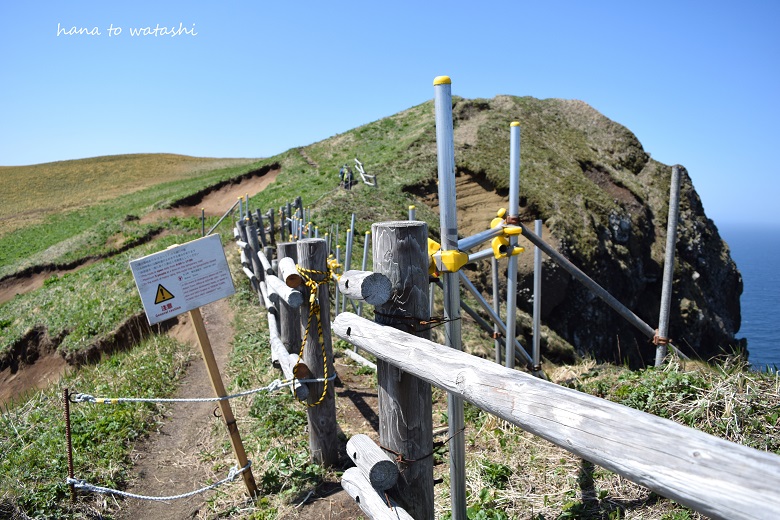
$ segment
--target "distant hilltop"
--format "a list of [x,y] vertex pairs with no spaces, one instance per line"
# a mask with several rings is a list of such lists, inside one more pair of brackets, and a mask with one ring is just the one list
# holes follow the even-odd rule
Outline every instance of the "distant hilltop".
[[[543,237],[648,324],[658,324],[671,168],[651,158],[634,134],[581,101],[497,95],[494,99],[453,99],[453,114],[459,231],[463,237],[488,228],[498,209],[508,203],[509,122],[521,123],[520,218],[531,228],[535,218],[544,221]],[[430,101],[318,142],[260,160],[203,159],[163,154],[114,156],[21,167],[0,167],[0,209],[0,236],[32,222],[40,222],[48,212],[87,205],[166,180],[186,179],[198,171],[236,164],[276,165],[281,171],[271,187],[260,194],[257,202],[267,209],[300,194],[322,223],[346,223],[353,211],[361,225],[400,218],[409,203],[418,205],[417,218],[428,221],[431,236],[439,235],[434,102]],[[745,352],[746,341],[734,337],[739,330],[742,279],[715,224],[708,217],[686,171],[682,167],[682,187],[670,336],[683,353],[707,359],[722,353]],[[552,360],[571,361],[577,353],[608,361],[644,366],[652,363],[656,346],[549,259],[545,261],[542,288],[542,353]],[[520,238],[527,251],[519,256],[518,333],[524,344],[531,344],[532,278],[532,245]],[[338,191],[338,169],[358,156],[371,174],[377,174],[378,187]],[[489,261],[465,266],[486,297],[491,300]],[[59,208],[40,206],[43,192],[56,189]],[[174,202],[161,200],[154,205],[161,208]],[[499,288],[505,302],[506,283]]]
[[[498,207],[508,202],[509,154],[509,123],[521,122],[520,217],[525,224],[542,218],[547,240],[651,326],[658,323],[671,171],[671,167],[652,159],[632,132],[581,101],[508,96],[487,99],[453,98],[453,112],[459,231],[464,236],[487,228]],[[745,341],[734,338],[740,326],[741,277],[714,223],[708,217],[686,171],[682,167],[682,187],[670,336],[684,353],[705,358],[745,348]],[[430,225],[436,235],[437,173],[433,106],[431,101],[301,149],[323,170],[336,172],[344,157],[359,154],[369,168],[380,173],[380,185],[387,194],[398,188],[434,210]],[[638,367],[653,363],[655,345],[551,261],[544,262],[542,306],[543,350],[548,357],[568,357],[574,352]],[[531,342],[532,248],[527,242],[520,264],[518,306],[528,316],[520,316],[518,333]],[[351,208],[361,219],[397,218],[397,213],[383,215],[381,199],[366,208]],[[486,295],[490,299],[488,262],[469,266]]]

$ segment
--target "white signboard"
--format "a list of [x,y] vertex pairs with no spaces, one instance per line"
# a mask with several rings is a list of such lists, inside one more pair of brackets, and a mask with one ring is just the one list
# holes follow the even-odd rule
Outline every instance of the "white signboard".
[[235,290],[219,235],[211,235],[182,245],[177,245],[165,250],[130,262],[130,266],[150,325],[160,322],[234,294]]

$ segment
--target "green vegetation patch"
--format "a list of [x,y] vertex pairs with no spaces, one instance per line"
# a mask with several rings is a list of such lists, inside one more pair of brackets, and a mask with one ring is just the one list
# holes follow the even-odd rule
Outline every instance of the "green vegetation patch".
[[0,359],[9,354],[33,329],[44,329],[51,344],[63,353],[69,355],[90,347],[100,339],[104,338],[126,321],[143,312],[142,306],[129,265],[129,261],[161,250],[172,244],[181,243],[198,237],[194,234],[171,235],[63,276],[49,278],[41,289],[20,295],[0,306],[0,314],[4,317],[0,324]]
[[253,163],[248,165],[209,171],[187,178],[163,183],[78,209],[51,214],[41,223],[25,227],[6,234],[0,234],[0,278],[17,273],[29,267],[48,265],[62,266],[91,257],[101,257],[113,254],[142,237],[160,231],[161,225],[141,224],[138,219],[154,209],[167,208],[173,203],[209,187],[263,167],[266,163]]
[[[0,513],[22,512],[30,517],[46,519],[96,517],[98,513],[89,499],[72,505],[69,499],[67,452],[61,388],[55,387],[34,395],[25,401],[5,408],[0,418]],[[152,403],[104,405],[83,403],[71,405],[71,417],[75,476],[96,485],[119,488],[126,484],[131,463],[129,454],[135,441],[145,435],[164,411],[160,405]],[[73,376],[66,376],[60,385],[73,391],[102,397],[162,397],[171,395],[189,358],[189,349],[165,336],[154,336],[131,351],[114,355],[99,364],[83,368]]]
[[721,364],[711,365],[694,364],[690,370],[679,363],[672,363],[662,368],[649,368],[633,372],[626,369],[609,365],[598,365],[567,385],[580,390],[660,417],[664,417],[730,441],[764,451],[780,454],[780,395],[777,388],[777,373],[753,372],[744,362],[737,359],[728,359]]

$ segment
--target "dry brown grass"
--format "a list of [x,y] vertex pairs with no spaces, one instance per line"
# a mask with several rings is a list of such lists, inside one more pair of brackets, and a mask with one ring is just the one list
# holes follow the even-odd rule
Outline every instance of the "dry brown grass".
[[0,234],[12,231],[21,227],[41,222],[46,214],[85,206],[110,199],[154,185],[186,178],[200,173],[226,167],[251,163],[255,159],[232,159],[202,158],[171,154],[135,154],[129,155],[106,156],[86,159],[62,161],[26,166],[0,166]]

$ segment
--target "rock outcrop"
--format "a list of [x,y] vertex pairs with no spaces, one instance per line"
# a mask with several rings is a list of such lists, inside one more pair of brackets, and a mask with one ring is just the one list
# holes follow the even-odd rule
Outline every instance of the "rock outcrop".
[[[543,219],[546,236],[563,254],[654,328],[658,322],[667,221],[671,168],[652,159],[632,132],[580,101],[499,96],[491,100],[456,99],[453,108],[458,173],[498,200],[507,200],[509,121],[521,122],[521,220]],[[741,277],[714,223],[708,219],[687,172],[683,169],[670,336],[685,354],[704,358],[745,349],[745,341],[734,338],[740,326]],[[550,260],[544,262],[542,320],[546,327],[543,343],[548,355],[565,352],[559,342],[567,342],[580,354],[634,366],[651,364],[656,346]],[[526,313],[532,312],[532,262],[520,261],[518,305]],[[470,235],[490,219],[476,219],[465,213],[458,216],[464,224],[460,231]],[[486,264],[472,267],[488,295]],[[520,332],[530,345],[530,319],[520,318]],[[493,213],[496,209],[483,204],[482,212]],[[531,257],[532,247],[527,243],[525,256]]]

